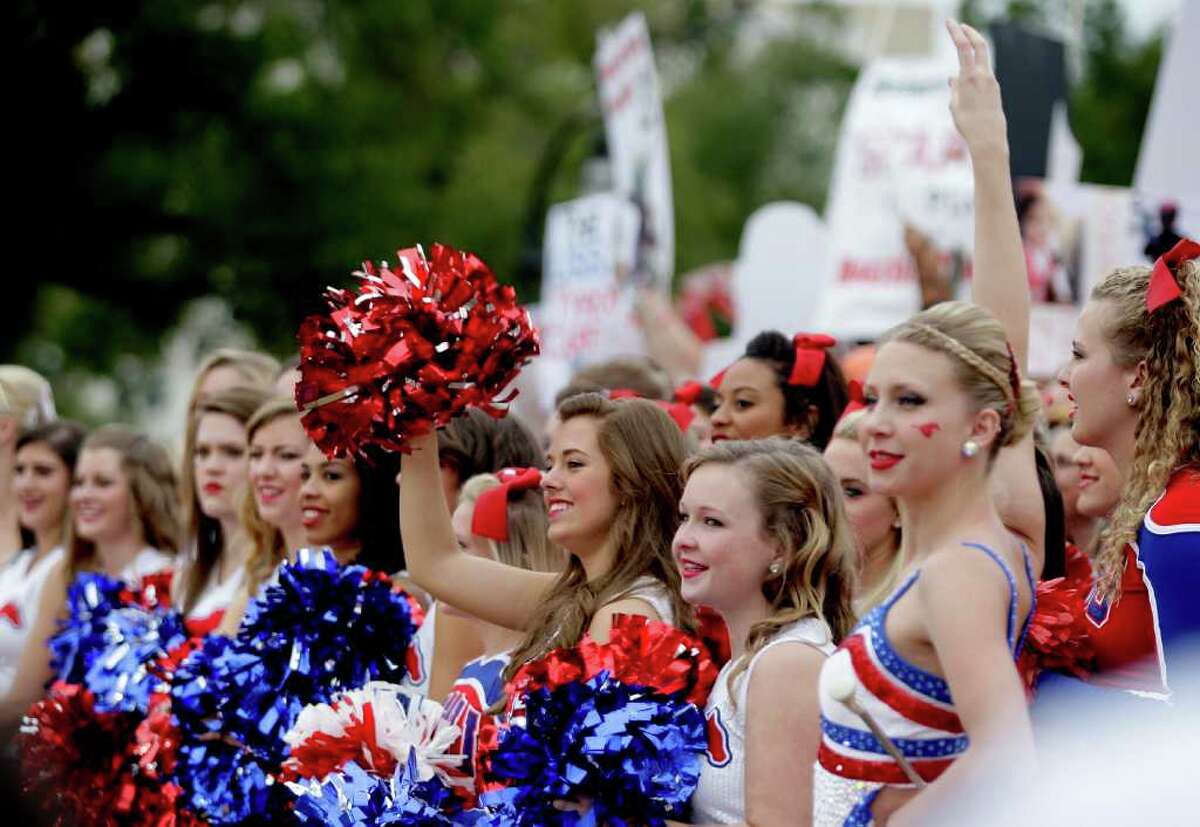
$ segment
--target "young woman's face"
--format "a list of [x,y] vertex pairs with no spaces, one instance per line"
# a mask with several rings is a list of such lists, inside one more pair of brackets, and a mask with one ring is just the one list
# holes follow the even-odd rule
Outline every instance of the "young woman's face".
[[1074,404],[1072,415],[1072,436],[1078,444],[1100,447],[1112,452],[1124,434],[1133,435],[1138,413],[1127,401],[1135,374],[1134,370],[1120,367],[1115,361],[1105,333],[1115,309],[1109,301],[1088,301],[1076,325],[1071,360],[1060,375],[1060,380],[1066,387]]
[[197,499],[202,514],[216,520],[227,520],[236,518],[236,497],[246,483],[248,468],[245,425],[232,416],[221,413],[205,413],[198,420],[193,455],[193,469]]
[[897,511],[891,498],[872,491],[868,483],[869,471],[867,456],[863,448],[857,441],[841,438],[834,438],[828,444],[823,455],[838,481],[842,492],[847,515],[854,533],[860,556],[864,557],[893,541]]
[[724,440],[745,440],[784,434],[790,432],[785,423],[785,399],[774,370],[760,359],[741,358],[726,370],[717,393],[718,407],[711,416],[712,442]]
[[23,445],[15,455],[13,491],[18,504],[20,524],[25,528],[35,532],[59,529],[63,524],[63,516],[66,510],[71,487],[71,471],[55,451],[46,442],[33,442]]
[[616,513],[617,501],[612,489],[611,471],[598,445],[599,423],[594,417],[576,416],[561,423],[555,430],[548,455],[547,470],[542,479],[543,496],[549,521],[548,538],[572,554],[583,557],[606,541]]
[[300,473],[302,484],[300,495],[302,519],[308,545],[314,547],[328,546],[335,549],[354,547],[359,541],[358,525],[360,514],[361,479],[353,463],[346,459],[327,459],[316,445],[310,444],[303,457]]
[[128,477],[123,467],[121,454],[114,448],[101,447],[82,450],[77,461],[70,498],[75,530],[80,538],[96,543],[113,542],[137,533],[139,528]]
[[[867,378],[865,392],[868,408],[861,425],[870,471],[868,480],[871,490],[892,497],[919,494],[938,486],[965,461],[961,454],[962,444],[972,437],[976,418],[969,399],[956,382],[954,366],[949,355],[903,341],[890,341],[880,348]],[[981,443],[978,460],[985,461],[987,446]]]
[[1050,450],[1054,463],[1055,482],[1063,501],[1065,518],[1069,521],[1078,517],[1077,502],[1081,492],[1080,485],[1080,469],[1075,458],[1080,447],[1072,437],[1069,428],[1063,428],[1056,432],[1050,444]]
[[302,526],[302,517],[300,503],[301,467],[309,442],[298,415],[281,415],[258,427],[250,443],[249,460],[249,479],[258,513],[266,523],[281,529]]
[[762,515],[753,497],[753,480],[735,467],[707,463],[695,470],[689,478],[680,503],[681,522],[671,547],[682,577],[681,594],[689,604],[707,606],[721,613],[737,611],[754,602],[766,602],[761,590],[771,562],[780,552],[764,535]]
[[1122,483],[1122,476],[1118,467],[1109,453],[1099,447],[1083,446],[1076,451],[1074,459],[1078,472],[1079,481],[1078,485],[1079,491],[1076,503],[1078,513],[1095,518],[1106,518],[1116,506],[1120,498]]

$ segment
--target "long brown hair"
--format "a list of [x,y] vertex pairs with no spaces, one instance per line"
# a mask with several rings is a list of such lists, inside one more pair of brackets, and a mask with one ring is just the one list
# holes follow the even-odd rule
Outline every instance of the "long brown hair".
[[[247,593],[255,594],[259,586],[268,579],[290,550],[285,547],[285,539],[279,528],[268,523],[259,514],[252,489],[248,484],[242,495],[239,507],[239,517],[250,546],[245,561]],[[261,405],[246,422],[247,445],[250,445],[259,429],[285,416],[300,416],[293,399],[278,396],[269,400]]]
[[597,443],[611,473],[611,486],[617,505],[609,535],[615,547],[615,563],[610,571],[590,582],[582,563],[574,554],[540,606],[524,640],[516,648],[504,675],[508,681],[523,664],[557,646],[574,646],[582,639],[597,609],[629,592],[639,578],[648,577],[662,584],[669,595],[676,625],[691,632],[695,627],[692,610],[680,597],[680,576],[671,554],[671,543],[678,524],[678,504],[683,489],[681,467],[687,452],[685,437],[670,417],[650,401],[638,399],[610,400],[598,393],[582,393],[564,400],[557,409],[561,422],[580,417],[592,418],[598,425]]
[[[190,497],[183,501],[185,549],[188,558],[178,575],[177,604],[184,613],[190,610],[206,585],[224,550],[226,541],[220,522],[201,511],[196,493],[194,461],[196,434],[200,420],[207,414],[220,414],[230,416],[244,425],[267,398],[266,390],[252,387],[233,387],[208,396],[202,400],[189,422],[187,443],[192,453],[185,455],[182,468],[183,490],[190,492]],[[235,491],[232,496],[238,497],[242,493]]]
[[1107,301],[1113,310],[1104,338],[1118,367],[1131,368],[1144,360],[1147,377],[1140,396],[1133,463],[1126,472],[1121,497],[1102,536],[1094,562],[1102,592],[1111,600],[1119,596],[1125,544],[1134,542],[1143,519],[1156,498],[1162,494],[1172,473],[1180,467],[1200,463],[1200,260],[1194,259],[1179,266],[1173,275],[1183,295],[1149,314],[1146,308],[1146,294],[1152,269],[1144,266],[1118,268],[1093,289],[1092,301]]
[[[179,523],[175,493],[175,476],[170,459],[165,449],[145,436],[122,425],[107,425],[96,430],[85,439],[79,451],[108,448],[117,451],[121,458],[121,467],[126,475],[134,512],[139,521],[145,544],[164,553],[176,553],[179,547]],[[95,543],[78,536],[72,520],[67,539],[67,570],[70,577],[95,565]]]
[[805,618],[816,617],[828,624],[834,642],[840,641],[856,622],[851,602],[855,577],[856,551],[835,478],[819,453],[807,444],[781,436],[755,440],[724,442],[708,447],[684,464],[685,479],[705,465],[723,465],[739,469],[751,480],[753,495],[762,516],[764,536],[781,551],[784,564],[782,571],[763,580],[762,592],[772,610],[769,617],[751,626],[744,653],[729,672],[729,686],[748,666],[753,657],[783,628]]

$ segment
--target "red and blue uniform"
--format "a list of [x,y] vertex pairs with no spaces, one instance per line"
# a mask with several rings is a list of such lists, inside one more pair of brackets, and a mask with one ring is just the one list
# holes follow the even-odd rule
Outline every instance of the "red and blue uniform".
[[[459,738],[447,751],[453,754],[462,754],[466,757],[452,775],[463,780],[460,789],[464,789],[476,778],[475,765],[480,728],[488,711],[504,698],[505,685],[502,674],[510,659],[506,652],[496,655],[484,655],[465,664],[459,676],[455,681],[443,705],[442,719],[457,726],[461,733]],[[471,795],[463,795],[470,801]]]

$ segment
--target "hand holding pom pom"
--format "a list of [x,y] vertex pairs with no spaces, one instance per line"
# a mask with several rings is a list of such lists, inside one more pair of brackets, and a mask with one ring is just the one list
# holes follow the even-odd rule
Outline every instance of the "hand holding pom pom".
[[503,416],[501,394],[525,363],[539,352],[539,341],[526,312],[517,304],[513,287],[500,284],[479,257],[435,243],[428,258],[420,247],[398,251],[398,267],[364,265],[357,294],[334,288],[327,292],[330,314],[306,318],[298,335],[301,347],[301,378],[296,387],[296,401],[304,412],[303,425],[326,454],[354,454],[371,445],[390,451],[408,451],[408,440],[443,425],[470,405]]

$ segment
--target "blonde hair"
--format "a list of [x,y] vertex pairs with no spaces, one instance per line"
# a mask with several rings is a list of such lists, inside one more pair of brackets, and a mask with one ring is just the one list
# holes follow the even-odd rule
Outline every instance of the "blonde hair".
[[[563,555],[547,538],[548,521],[538,488],[517,492],[510,492],[507,505],[509,540],[503,542],[487,539],[489,545],[499,561],[505,564],[533,571],[558,572],[563,568]],[[470,477],[462,486],[459,495],[459,505],[467,504],[472,507],[481,494],[500,485],[500,479],[490,472]]]
[[1200,462],[1200,283],[1200,260],[1194,259],[1179,266],[1173,275],[1183,295],[1149,314],[1146,308],[1146,295],[1152,270],[1146,266],[1117,268],[1093,289],[1091,300],[1108,302],[1113,311],[1104,336],[1117,366],[1129,369],[1144,361],[1148,372],[1141,396],[1133,461],[1126,474],[1120,499],[1101,538],[1095,559],[1101,591],[1110,601],[1120,595],[1125,544],[1134,542],[1144,517],[1176,468]]
[[[290,550],[285,547],[285,540],[281,530],[265,521],[259,513],[252,489],[247,485],[241,497],[238,511],[241,524],[249,544],[245,565],[246,579],[249,594],[255,594],[259,586],[266,581],[285,558]],[[260,428],[285,416],[301,416],[294,401],[286,397],[277,397],[264,402],[246,421],[247,446],[251,444],[255,435]]]
[[[80,451],[109,448],[118,452],[127,481],[134,512],[140,523],[144,541],[149,546],[162,552],[175,553],[179,547],[179,523],[175,493],[175,478],[170,459],[165,449],[145,436],[122,425],[107,425],[96,430],[83,441]],[[67,552],[67,570],[70,577],[95,564],[95,543],[78,536],[72,520],[65,545]]]
[[695,629],[692,610],[680,597],[680,575],[671,553],[671,543],[678,524],[678,505],[683,486],[680,470],[687,451],[685,437],[670,417],[650,401],[639,399],[610,400],[598,393],[581,393],[566,399],[557,407],[561,422],[585,416],[598,424],[597,443],[611,474],[611,489],[618,504],[609,533],[616,550],[612,570],[590,582],[581,561],[573,555],[535,614],[524,640],[517,646],[504,676],[509,681],[521,666],[557,646],[574,646],[579,642],[599,608],[629,592],[639,578],[648,577],[662,584],[670,597],[676,625],[691,632]]
[[1034,382],[1019,377],[1019,371],[1001,325],[989,312],[974,304],[958,301],[946,301],[933,306],[915,315],[886,333],[882,340],[907,342],[950,356],[955,365],[958,384],[979,409],[995,410],[1001,419],[999,432],[991,447],[990,458],[994,459],[1000,448],[1018,443],[1032,428],[1042,404]]
[[728,675],[731,696],[734,680],[747,669],[755,654],[786,626],[811,616],[825,621],[837,643],[851,630],[856,618],[851,604],[857,556],[835,477],[817,450],[799,441],[778,436],[754,440],[722,442],[705,449],[684,464],[685,480],[705,465],[723,465],[740,470],[750,479],[752,493],[761,514],[764,537],[781,551],[784,564],[782,571],[765,579],[761,590],[772,610],[769,617],[752,625],[744,652]]
[[[868,591],[854,595],[853,603],[856,613],[860,616],[887,597],[898,585],[905,567],[906,562],[901,552],[901,527],[891,529],[894,535],[896,550],[890,565],[879,582]],[[865,410],[856,410],[844,415],[835,426],[833,438],[851,441],[859,446],[860,426],[866,414]]]
[[22,430],[31,430],[57,419],[52,390],[49,382],[38,373],[27,367],[16,364],[3,364],[0,368],[0,415],[9,415],[15,419]]
[[[186,560],[178,573],[175,603],[185,613],[189,611],[199,597],[224,550],[226,540],[220,522],[202,513],[196,494],[194,459],[196,435],[200,421],[206,414],[222,414],[233,418],[244,425],[267,398],[266,390],[252,387],[232,387],[205,397],[189,421],[186,444],[190,447],[182,462],[181,487],[189,495],[182,502]],[[232,494],[239,497],[243,492],[237,491]]]

